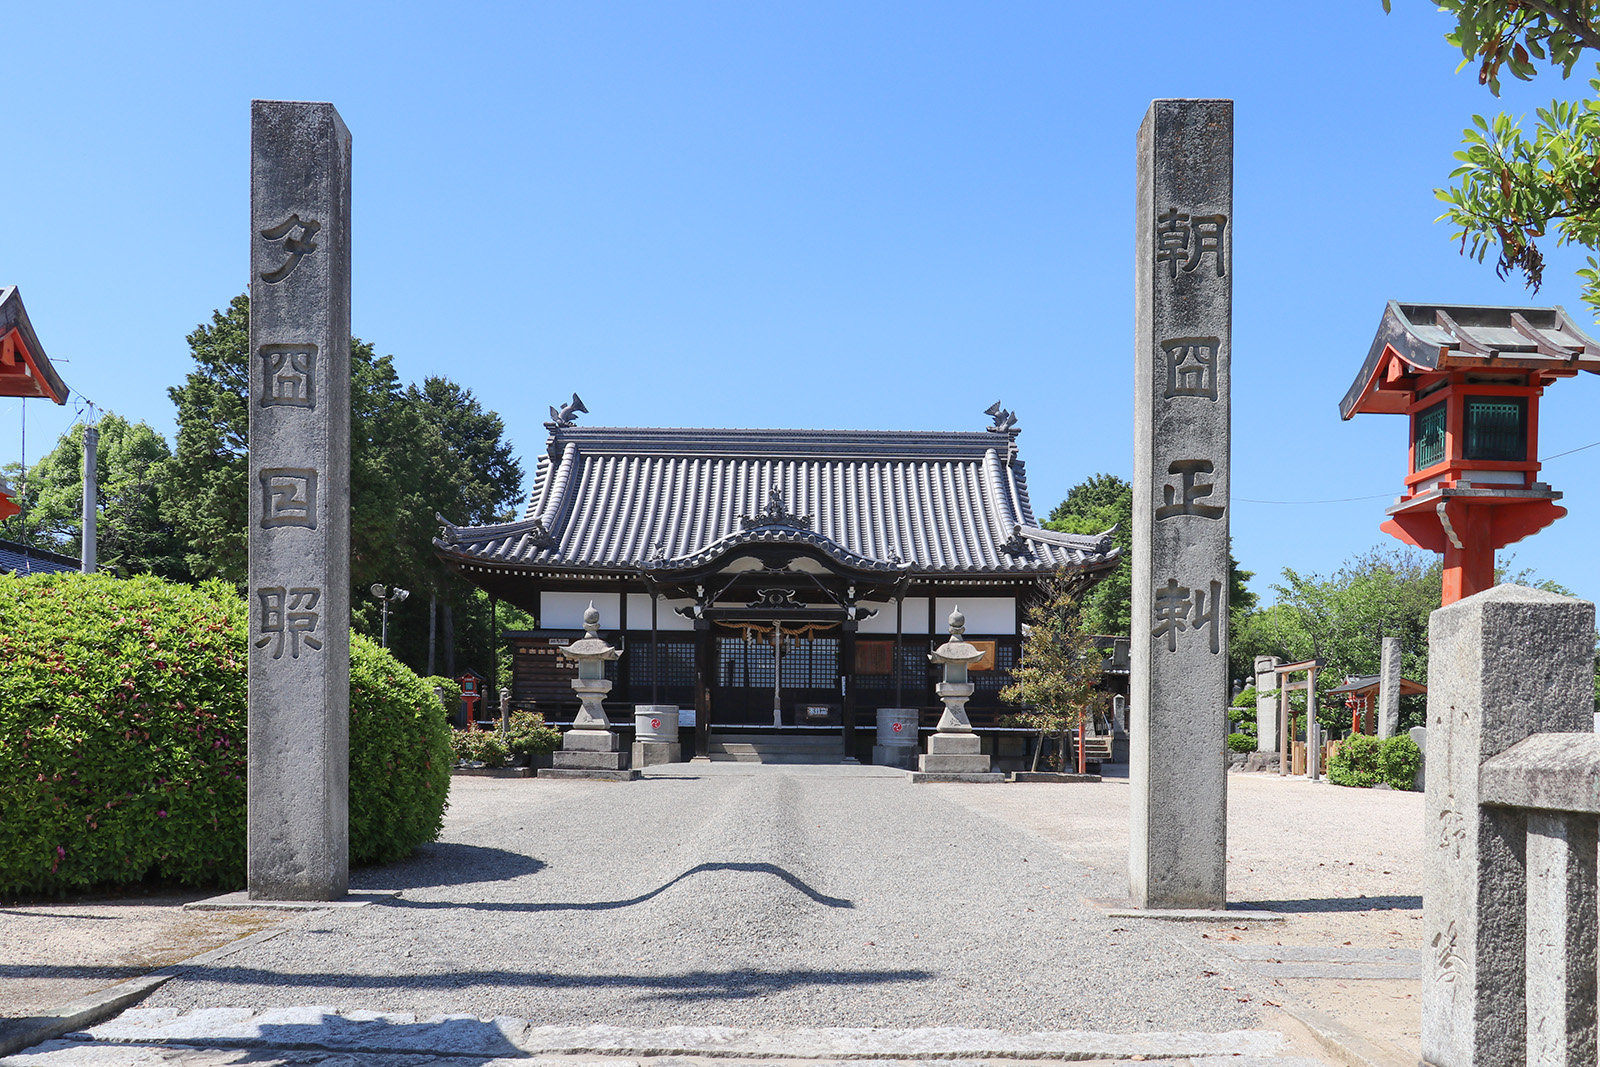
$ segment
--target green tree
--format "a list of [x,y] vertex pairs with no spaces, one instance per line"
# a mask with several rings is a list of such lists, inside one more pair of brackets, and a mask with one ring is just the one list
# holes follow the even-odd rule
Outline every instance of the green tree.
[[[1555,224],[1557,246],[1572,244],[1595,250],[1600,239],[1600,99],[1600,78],[1590,79],[1591,97],[1574,101],[1555,101],[1538,111],[1531,135],[1523,133],[1521,121],[1502,113],[1490,119],[1475,114],[1455,158],[1461,163],[1449,176],[1453,186],[1435,192],[1449,207],[1442,217],[1459,228],[1452,235],[1465,253],[1482,261],[1497,248],[1496,273],[1520,272],[1529,288],[1537,292],[1543,280],[1544,256],[1537,244]],[[1527,82],[1545,65],[1569,78],[1586,49],[1600,48],[1600,0],[1435,0],[1456,23],[1445,39],[1463,52],[1462,66],[1477,64],[1479,81],[1498,97],[1504,71]],[[1581,299],[1600,312],[1600,265],[1593,256],[1578,274],[1584,281]]]
[[[428,378],[420,388],[401,383],[390,356],[379,357],[370,343],[351,339],[351,565],[353,625],[366,634],[378,634],[382,609],[366,590],[376,583],[406,588],[419,596],[390,611],[391,645],[405,662],[420,665],[426,657],[427,597],[470,609],[462,629],[471,635],[474,660],[486,667],[494,649],[487,602],[465,583],[448,576],[433,554],[436,512],[462,523],[499,519],[521,494],[522,471],[503,435],[503,422],[495,412],[485,410],[471,392],[444,378]],[[246,513],[248,506],[248,299],[241,294],[188,337],[196,364],[183,385],[169,391],[178,409],[178,443],[163,487],[162,512],[178,533],[194,575],[244,583],[247,567]]]
[[1084,622],[1084,611],[1073,595],[1072,584],[1063,575],[1048,581],[1042,596],[1028,611],[1029,626],[1023,644],[1021,662],[1012,672],[1013,681],[998,694],[1004,702],[1022,705],[1024,711],[1006,718],[1005,722],[1038,730],[1040,743],[1035,750],[1033,766],[1036,770],[1046,733],[1062,735],[1061,753],[1066,753],[1065,734],[1081,721],[1092,722],[1109,697],[1097,689],[1105,659]]
[[[171,527],[161,518],[157,493],[171,452],[164,438],[144,422],[133,424],[109,411],[98,422],[100,435],[96,458],[97,501],[96,518],[97,559],[100,567],[124,575],[152,573],[165,578],[182,579],[188,576],[181,548]],[[78,422],[28,473],[28,543],[73,556],[81,556],[83,441],[86,425]],[[0,536],[22,540],[21,515],[0,524]]]
[[1112,530],[1112,544],[1122,550],[1122,558],[1116,568],[1096,585],[1082,600],[1082,624],[1090,634],[1128,635],[1131,628],[1132,486],[1125,480],[1110,473],[1099,473],[1072,487],[1064,501],[1054,508],[1045,524],[1046,528],[1068,533],[1097,534]]
[[177,431],[173,457],[160,491],[161,514],[178,534],[191,575],[198,579],[220,578],[242,587],[247,575],[248,445],[248,297],[241,295],[234,298],[225,312],[214,310],[210,326],[202,324],[186,338],[197,367],[186,376],[185,384],[167,391],[177,408]]
[[[1083,622],[1089,633],[1123,635],[1131,633],[1132,488],[1127,481],[1113,474],[1101,473],[1092,476],[1072,488],[1063,502],[1055,507],[1044,525],[1050,529],[1077,534],[1098,534],[1112,528],[1112,543],[1122,550],[1122,559],[1116,568],[1090,591],[1083,601]],[[1241,570],[1229,552],[1229,592],[1230,630],[1254,608],[1258,598],[1247,588],[1253,572]],[[1234,670],[1234,676],[1244,676]]]

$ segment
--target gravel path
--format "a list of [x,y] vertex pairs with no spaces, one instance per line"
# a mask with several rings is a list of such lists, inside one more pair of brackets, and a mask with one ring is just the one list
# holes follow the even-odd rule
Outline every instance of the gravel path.
[[[969,1026],[1008,1030],[1232,1030],[1261,1022],[1243,969],[1159,923],[1112,921],[1082,905],[1083,898],[1127,893],[1119,852],[1108,865],[1093,868],[1069,857],[1069,851],[950,799],[948,787],[919,787],[871,768],[697,767],[631,784],[458,778],[444,840],[405,863],[358,872],[355,888],[403,888],[394,903],[297,917],[282,935],[165,985],[145,1006],[271,1008],[311,1004],[381,1011],[518,1016],[539,1025],[858,1027]],[[1062,802],[1062,787],[968,786],[971,790],[1025,790],[1045,805]]]

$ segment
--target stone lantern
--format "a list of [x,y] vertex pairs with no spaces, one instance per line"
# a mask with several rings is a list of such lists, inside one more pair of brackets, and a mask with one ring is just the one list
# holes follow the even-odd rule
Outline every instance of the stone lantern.
[[965,704],[975,690],[968,678],[968,667],[983,657],[984,652],[964,640],[965,618],[957,607],[949,617],[949,639],[930,654],[930,662],[943,665],[944,679],[935,688],[945,707],[935,732],[928,740],[926,753],[920,757],[921,774],[915,776],[915,780],[933,780],[1000,781],[1004,776],[990,771],[990,758],[981,752],[981,740],[974,732],[965,710]]
[[612,730],[602,702],[614,684],[604,676],[605,662],[619,659],[622,653],[598,636],[599,613],[592,602],[584,614],[585,636],[571,645],[558,649],[562,656],[577,663],[579,675],[570,682],[581,702],[572,727],[564,734],[562,750],[552,754],[552,767],[540,771],[541,776],[633,779],[639,776],[638,771],[626,769],[628,753],[621,749],[617,733]]

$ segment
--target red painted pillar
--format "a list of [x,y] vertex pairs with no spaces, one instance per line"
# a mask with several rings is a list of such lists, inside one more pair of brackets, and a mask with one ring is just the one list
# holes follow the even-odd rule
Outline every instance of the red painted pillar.
[[1495,551],[1491,537],[1491,514],[1488,507],[1453,503],[1444,517],[1449,521],[1444,558],[1442,606],[1446,606],[1466,597],[1494,586]]

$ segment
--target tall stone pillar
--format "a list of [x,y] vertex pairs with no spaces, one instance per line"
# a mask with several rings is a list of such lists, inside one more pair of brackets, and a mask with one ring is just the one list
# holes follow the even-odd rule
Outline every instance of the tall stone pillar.
[[348,883],[350,272],[351,137],[332,104],[257,100],[252,102],[249,403],[249,492],[248,889],[252,900],[331,900],[344,896]]
[[1258,693],[1256,713],[1257,723],[1257,751],[1266,752],[1276,751],[1278,739],[1277,709],[1273,696],[1261,696],[1277,687],[1277,676],[1273,669],[1283,662],[1276,656],[1256,656],[1255,661],[1255,687]]
[[1401,681],[1401,641],[1399,637],[1383,637],[1381,647],[1381,659],[1379,689],[1376,695],[1377,709],[1377,735],[1381,738],[1393,737],[1398,730],[1399,718],[1399,704]]
[[1225,901],[1226,783],[1229,515],[1233,102],[1228,100],[1157,100],[1152,103],[1138,133],[1136,272],[1134,534],[1130,722],[1132,787],[1130,881],[1133,904],[1145,908],[1223,908]]

